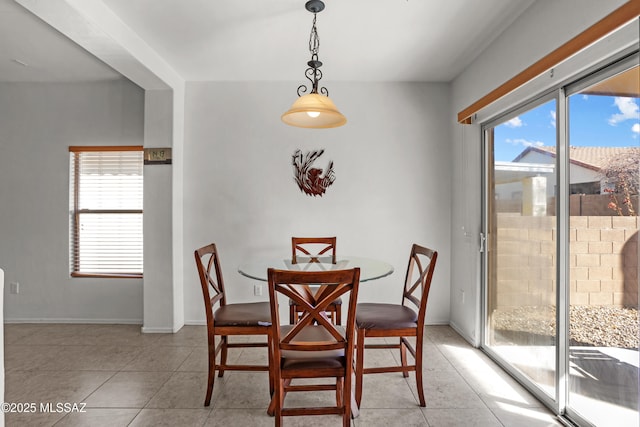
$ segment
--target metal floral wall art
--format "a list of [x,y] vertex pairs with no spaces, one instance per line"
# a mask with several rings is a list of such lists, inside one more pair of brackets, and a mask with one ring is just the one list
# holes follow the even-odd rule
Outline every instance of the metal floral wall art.
[[314,162],[324,153],[324,150],[312,151],[305,154],[298,148],[292,156],[292,162],[294,169],[294,178],[301,191],[308,195],[318,196],[322,196],[326,190],[335,180],[335,173],[333,169],[333,161],[329,162],[326,171],[323,176],[323,169],[312,167]]

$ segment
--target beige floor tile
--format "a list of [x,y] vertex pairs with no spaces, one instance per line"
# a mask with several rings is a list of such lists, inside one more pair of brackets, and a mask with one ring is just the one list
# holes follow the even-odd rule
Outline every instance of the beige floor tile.
[[234,363],[241,364],[257,365],[261,365],[268,366],[268,350],[265,346],[264,348],[259,347],[257,348],[244,348],[238,352],[238,357],[234,361]]
[[163,346],[187,346],[191,347],[196,346],[207,346],[207,331],[206,326],[187,326],[189,325],[183,327],[177,332],[173,334],[153,334],[157,336],[157,344]]
[[55,356],[42,365],[42,370],[75,370],[79,371],[84,370],[96,371],[100,370],[115,371],[122,369],[134,360],[142,351],[142,347],[108,346],[82,345],[66,345],[60,347]]
[[394,353],[395,352],[387,349],[379,349],[372,348],[364,350],[364,368],[375,367],[390,366],[399,365],[399,350],[395,350],[397,353],[398,358],[397,360]]
[[210,409],[143,409],[134,419],[129,426],[132,427],[170,427],[183,426],[196,427],[204,425],[210,412]]
[[534,407],[543,407],[543,404],[535,398],[521,385],[514,379],[505,372],[490,362],[477,362],[466,366],[459,372],[474,389],[489,408],[499,407],[502,402],[514,402],[518,404]]
[[[206,327],[189,326],[174,334],[142,334],[139,325],[54,325],[14,324],[5,326],[5,400],[9,402],[84,402],[88,404],[87,413],[69,413],[6,414],[6,426],[126,426],[274,425],[274,419],[266,414],[269,398],[267,372],[248,372],[230,371],[216,381],[210,408],[203,407],[207,377]],[[399,373],[365,375],[362,406],[359,417],[352,421],[353,426],[501,426],[558,426],[558,422],[540,403],[482,352],[466,343],[451,327],[429,325],[426,329],[424,377],[427,408],[419,408],[414,372],[406,379]],[[285,427],[342,425],[340,416],[310,416],[306,417],[285,417]],[[287,399],[287,406],[334,403],[334,392],[320,393],[291,393]],[[267,363],[267,352],[261,348],[230,350],[229,360],[238,363]],[[399,360],[397,350],[368,350],[364,357],[366,366],[395,365]],[[265,341],[263,336],[231,337],[235,341]]]
[[468,346],[469,345],[455,330],[448,326],[444,325],[431,325],[425,327],[425,339],[429,340],[438,344],[462,344]]
[[[404,409],[417,407],[418,403],[406,379],[399,373],[383,373],[381,374],[369,374],[364,376],[363,381],[363,390],[362,395],[361,408],[396,409]],[[413,380],[410,376],[408,379]]]
[[[499,408],[491,408],[492,411],[504,427],[558,427],[563,425],[558,421],[556,417],[550,414],[546,409],[518,405],[504,404]],[[611,425],[616,425],[615,423]]]
[[467,427],[502,427],[502,425],[490,410],[485,408],[463,409],[441,409],[423,408],[422,410],[427,420],[430,427],[458,427],[462,426]]
[[[160,408],[164,409],[169,408],[198,409],[204,408],[204,402],[206,391],[207,378],[205,374],[192,372],[176,372],[166,381],[160,389],[145,406],[145,408]],[[212,405],[216,396],[219,396],[219,392],[214,386],[214,394],[212,400]]]
[[11,413],[5,414],[5,427],[49,427],[55,424],[66,415],[63,413],[46,413],[39,412],[35,413]]
[[[423,378],[426,408],[447,408],[451,409],[472,408],[483,408],[485,405],[478,395],[466,382],[460,375],[455,372],[447,371],[426,371]],[[411,373],[409,379],[410,387],[417,397],[417,388],[414,373]]]
[[321,391],[317,392],[291,392],[286,395],[285,402],[285,408],[308,407],[330,407],[336,405],[336,395],[335,391]]
[[140,325],[94,325],[86,331],[91,333],[84,340],[91,345],[110,346],[146,346],[158,344],[162,334],[142,333]]
[[127,427],[140,411],[138,408],[133,409],[119,408],[115,409],[109,408],[87,408],[85,412],[80,413],[76,412],[68,414],[55,424],[55,427]]
[[89,325],[83,324],[41,324],[39,328],[35,330],[16,342],[17,344],[28,345],[79,345],[90,344],[86,339],[92,335],[93,330]]
[[52,361],[59,360],[58,355],[62,350],[63,346],[47,345],[24,345],[14,344],[5,346],[5,371],[24,370],[24,371],[35,370],[42,370],[44,366],[49,365]]
[[193,351],[193,347],[167,346],[151,346],[142,348],[135,358],[121,369],[125,371],[176,371]]
[[41,324],[8,323],[4,325],[4,336],[5,346],[7,346],[18,343],[30,335],[38,332],[43,329]]
[[274,418],[268,415],[265,409],[245,409],[240,411],[233,409],[213,409],[210,414],[205,424],[205,427],[234,426],[268,427],[273,427],[274,423]]
[[[214,402],[212,399],[212,404],[215,409],[243,409],[247,408],[258,409],[266,409],[270,401],[268,372],[249,372],[233,371],[225,373],[225,382],[219,382],[220,378],[216,378],[216,383],[214,387],[219,393]],[[206,376],[204,376],[203,381],[206,387]]]
[[431,342],[432,341],[425,340],[423,350],[423,370],[438,370],[442,371],[447,370],[456,370],[456,368],[446,356],[441,352],[439,347]]
[[422,412],[418,407],[411,409],[363,409],[358,417],[354,420],[354,426],[371,427],[385,427],[396,426],[419,427],[428,427],[429,425]]
[[79,403],[84,402],[91,393],[113,376],[115,372],[103,371],[41,371],[15,371],[5,373],[5,402],[34,402],[38,403],[59,402]]
[[202,372],[205,376],[208,371],[208,347],[194,347],[192,352],[178,368],[178,371],[189,372]]
[[119,372],[102,385],[87,398],[86,401],[88,407],[115,408],[143,408],[170,378],[172,374],[169,372]]

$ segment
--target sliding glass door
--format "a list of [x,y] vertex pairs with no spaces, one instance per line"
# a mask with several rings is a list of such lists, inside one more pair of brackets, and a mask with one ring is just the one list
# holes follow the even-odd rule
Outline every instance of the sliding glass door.
[[484,224],[486,247],[484,254],[484,325],[483,348],[551,408],[580,425],[606,426],[613,425],[637,427],[639,423],[638,406],[639,360],[638,345],[638,261],[640,125],[638,54],[575,82],[560,87],[484,126],[485,161]]
[[598,426],[610,425],[613,419],[619,426],[638,426],[638,183],[640,152],[640,126],[638,88],[640,81],[639,67],[623,63],[602,75],[598,75],[568,88],[569,132],[570,231],[569,252],[569,363],[568,410]]
[[556,109],[556,99],[544,99],[537,104],[494,126],[487,131],[488,184],[487,189],[488,218],[487,231],[488,255],[486,293],[486,346],[543,393],[551,398],[555,397],[556,347],[557,343],[555,326],[556,316],[555,276],[557,256],[554,241],[556,230],[555,200],[556,180],[555,154],[557,145],[554,124]]

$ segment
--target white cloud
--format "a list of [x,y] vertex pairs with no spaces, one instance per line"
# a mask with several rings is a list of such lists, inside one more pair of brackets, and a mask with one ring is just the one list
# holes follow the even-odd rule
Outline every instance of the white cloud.
[[556,128],[556,112],[555,110],[551,110],[550,112],[551,120],[551,124],[553,128]]
[[510,120],[504,123],[505,126],[512,128],[517,128],[523,126],[523,123],[522,121],[519,117],[515,117]]
[[632,127],[631,129],[634,134],[636,134],[632,136],[635,138],[639,135],[640,135],[640,123],[635,123]]
[[640,119],[640,108],[633,98],[627,97],[617,97],[614,99],[614,103],[621,112],[614,114],[609,118],[608,123],[613,126],[617,124],[626,120],[633,119],[637,120]]
[[588,100],[589,98],[589,96],[585,94],[583,94],[582,97],[583,100]]
[[515,145],[520,145],[526,147],[541,147],[545,144],[541,141],[530,141],[525,139],[519,138],[517,139],[506,139],[505,141],[510,144]]

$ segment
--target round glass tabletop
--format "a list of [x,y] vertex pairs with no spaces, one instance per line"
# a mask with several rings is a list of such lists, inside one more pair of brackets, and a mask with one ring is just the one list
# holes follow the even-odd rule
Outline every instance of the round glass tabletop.
[[244,263],[238,267],[238,272],[243,275],[250,278],[263,281],[267,281],[267,272],[268,268],[305,271],[315,271],[349,269],[359,267],[360,269],[360,282],[378,279],[392,274],[394,270],[392,265],[386,262],[369,258],[347,256],[345,257],[338,257],[336,264],[332,264],[329,259],[325,259],[321,257],[321,262],[305,262],[303,258],[297,264],[293,264],[290,259],[275,258]]

